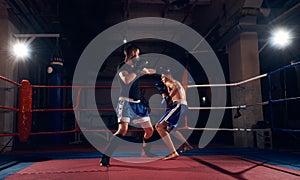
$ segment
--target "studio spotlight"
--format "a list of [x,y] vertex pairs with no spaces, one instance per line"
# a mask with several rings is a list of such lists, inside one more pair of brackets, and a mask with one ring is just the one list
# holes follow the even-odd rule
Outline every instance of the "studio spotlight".
[[291,43],[291,35],[290,31],[283,29],[279,29],[275,30],[272,34],[271,41],[272,45],[277,47],[279,48],[283,48],[287,46]]
[[30,53],[29,46],[27,43],[22,42],[18,42],[14,45],[13,46],[13,52],[16,57],[21,58],[25,58],[29,56],[29,51]]

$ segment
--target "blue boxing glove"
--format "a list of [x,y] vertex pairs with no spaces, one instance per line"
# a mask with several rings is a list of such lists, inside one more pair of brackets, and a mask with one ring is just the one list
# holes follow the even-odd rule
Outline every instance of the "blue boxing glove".
[[171,107],[173,104],[173,102],[171,96],[167,95],[162,99],[161,104],[162,104],[166,103],[167,107]]
[[161,81],[159,81],[155,83],[155,86],[158,91],[162,96],[163,98],[161,102],[161,104],[162,104],[166,103],[169,108],[173,103],[171,96],[170,97],[167,89],[167,88],[163,82]]
[[159,81],[155,83],[155,86],[158,91],[161,95],[166,94],[168,94],[168,92],[167,88],[163,82],[161,81]]

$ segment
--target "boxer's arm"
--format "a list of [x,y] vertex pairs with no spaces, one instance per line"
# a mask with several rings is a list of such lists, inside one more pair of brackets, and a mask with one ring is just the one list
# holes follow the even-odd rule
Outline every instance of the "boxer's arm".
[[144,60],[139,58],[135,58],[133,59],[134,63],[133,71],[137,74],[150,74],[151,71],[147,68],[145,67],[150,63],[146,60]]
[[120,73],[119,71],[119,76],[122,81],[126,84],[128,84],[132,82],[137,76],[137,74],[132,72],[132,73],[127,72],[129,71],[121,71]]
[[171,83],[168,83],[167,87],[168,87],[169,94],[172,98],[173,97],[177,94],[175,93],[178,93],[178,88],[175,82]]
[[156,72],[156,70],[152,68],[146,67],[150,64],[149,63],[147,60],[143,59],[137,59],[139,60],[135,60],[134,67],[136,73],[139,74],[150,74],[148,75],[155,74]]
[[149,74],[149,75],[157,73],[156,72],[156,70],[151,68],[144,68],[141,70],[141,74]]

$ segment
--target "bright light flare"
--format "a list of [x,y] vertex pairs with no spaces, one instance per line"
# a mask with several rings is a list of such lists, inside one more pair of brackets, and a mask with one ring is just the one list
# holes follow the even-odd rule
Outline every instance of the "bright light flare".
[[287,46],[291,43],[291,33],[289,31],[282,29],[281,29],[274,31],[272,34],[271,41],[272,45],[277,46],[275,47],[283,48]]
[[124,45],[125,44],[127,43],[127,39],[126,36],[124,36],[123,41]]
[[29,56],[29,51],[30,53],[29,46],[27,43],[18,42],[14,45],[13,46],[13,52],[16,57],[21,58],[25,58]]

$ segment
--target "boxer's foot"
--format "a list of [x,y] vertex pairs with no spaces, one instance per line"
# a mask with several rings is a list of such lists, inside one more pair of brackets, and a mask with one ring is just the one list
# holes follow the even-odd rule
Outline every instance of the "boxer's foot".
[[174,152],[170,154],[163,158],[161,159],[164,160],[172,160],[177,158],[178,156],[179,158],[179,154],[176,152]]

